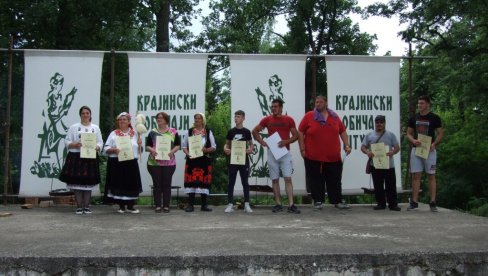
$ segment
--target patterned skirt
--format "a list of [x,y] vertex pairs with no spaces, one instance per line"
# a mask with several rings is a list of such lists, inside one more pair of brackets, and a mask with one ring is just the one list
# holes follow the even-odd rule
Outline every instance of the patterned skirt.
[[80,152],[68,152],[64,165],[59,176],[59,180],[68,184],[78,184],[90,186],[94,186],[100,183],[100,174],[98,153],[96,158],[92,159],[80,158]]
[[185,164],[184,187],[187,188],[195,188],[208,189],[209,191],[212,181],[212,174],[213,168],[212,163],[212,159],[206,156],[203,156],[198,158],[192,159],[187,159]]

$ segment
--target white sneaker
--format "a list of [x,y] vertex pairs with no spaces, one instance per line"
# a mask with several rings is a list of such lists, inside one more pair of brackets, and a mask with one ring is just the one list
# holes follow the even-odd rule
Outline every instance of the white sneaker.
[[246,202],[244,207],[244,211],[247,213],[251,213],[253,212],[251,208],[249,203],[247,202]]
[[141,212],[137,209],[127,209],[126,212],[128,213],[137,214]]
[[224,212],[226,213],[230,213],[234,211],[233,204],[228,204]]
[[120,209],[116,211],[119,212],[117,213],[123,214],[127,211],[124,211],[126,210]]

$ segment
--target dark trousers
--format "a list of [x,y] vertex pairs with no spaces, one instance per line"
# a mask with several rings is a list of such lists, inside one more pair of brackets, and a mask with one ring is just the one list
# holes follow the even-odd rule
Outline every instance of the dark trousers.
[[395,168],[385,169],[376,169],[373,167],[371,171],[375,194],[375,197],[378,205],[382,206],[386,206],[387,201],[390,208],[397,206],[398,202],[397,203],[396,181]]
[[243,187],[244,199],[245,202],[249,202],[249,185],[248,181],[249,173],[249,166],[247,165],[235,165],[229,164],[228,167],[228,202],[229,204],[233,203],[233,197],[235,184],[237,176],[238,171],[239,172],[241,180],[242,185]]
[[330,204],[337,204],[342,202],[342,171],[343,165],[341,161],[337,162],[324,162],[316,161],[304,158],[307,177],[310,182],[311,195],[315,203],[316,202],[325,202],[325,194],[326,188]]
[[162,207],[170,207],[171,195],[172,177],[175,171],[176,166],[147,166],[148,171],[152,177],[153,183],[153,195],[156,208],[157,207],[161,207],[161,196],[162,198]]

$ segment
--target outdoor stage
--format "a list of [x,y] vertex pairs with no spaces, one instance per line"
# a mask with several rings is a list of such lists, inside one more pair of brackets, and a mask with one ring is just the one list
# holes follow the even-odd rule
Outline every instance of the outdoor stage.
[[60,206],[22,210],[19,205],[0,206],[0,213],[12,213],[9,217],[0,217],[0,275],[230,275],[322,275],[326,274],[341,275],[488,275],[488,219],[440,208],[438,213],[431,213],[427,205],[421,205],[418,211],[406,211],[406,204],[401,204],[402,212],[384,211],[373,211],[371,205],[354,205],[351,210],[341,211],[328,206],[321,211],[315,211],[309,206],[301,206],[302,214],[272,213],[269,206],[258,207],[249,215],[240,210],[227,214],[223,212],[225,206],[216,206],[211,213],[200,212],[198,207],[193,214],[174,209],[168,214],[157,214],[147,207],[140,207],[141,214],[117,214],[115,206],[94,206],[92,215],[75,215],[73,207]]

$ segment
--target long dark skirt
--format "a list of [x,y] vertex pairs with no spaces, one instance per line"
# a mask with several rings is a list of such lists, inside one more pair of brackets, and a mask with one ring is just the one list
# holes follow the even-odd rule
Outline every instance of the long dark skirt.
[[66,159],[59,177],[60,181],[70,184],[75,184],[90,185],[94,186],[100,183],[100,177],[99,160],[98,156],[94,159],[80,158],[80,152],[68,152]]
[[107,165],[107,172],[105,188],[105,197],[109,197],[115,199],[123,199],[125,200],[136,199],[142,191],[142,186],[139,168],[137,159],[119,162],[117,158],[108,158]]

